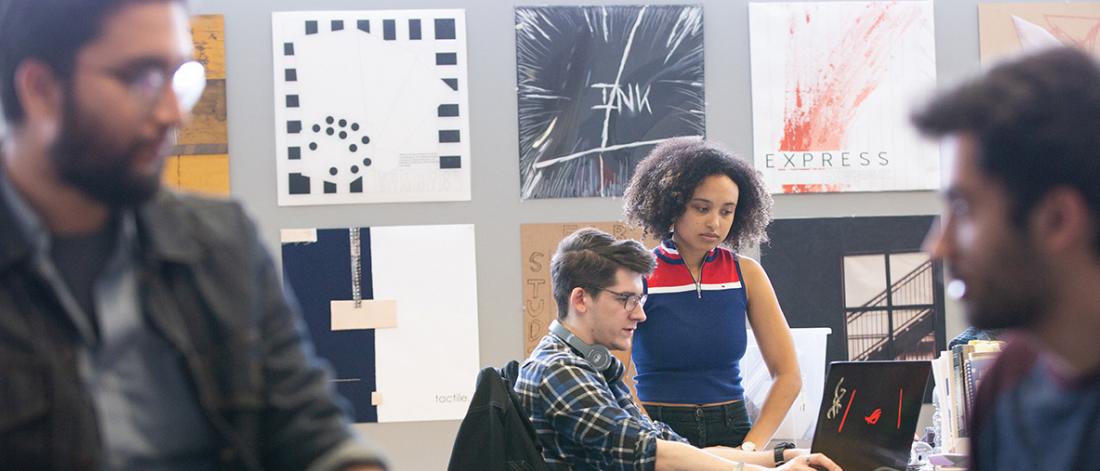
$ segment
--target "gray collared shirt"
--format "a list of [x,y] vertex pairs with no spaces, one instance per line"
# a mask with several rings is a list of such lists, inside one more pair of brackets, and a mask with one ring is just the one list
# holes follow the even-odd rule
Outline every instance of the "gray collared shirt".
[[84,312],[56,267],[50,255],[52,236],[39,217],[16,190],[4,173],[0,171],[0,204],[7,204],[14,214],[20,229],[33,248],[32,267],[46,281],[75,326],[81,342],[77,350],[81,378],[95,405],[105,452],[104,469],[196,470],[215,469],[214,435],[199,406],[197,396],[186,375],[180,354],[161,336],[152,329],[143,315],[138,286],[138,256],[140,248],[133,212],[121,213],[114,249],[92,287],[95,313]]

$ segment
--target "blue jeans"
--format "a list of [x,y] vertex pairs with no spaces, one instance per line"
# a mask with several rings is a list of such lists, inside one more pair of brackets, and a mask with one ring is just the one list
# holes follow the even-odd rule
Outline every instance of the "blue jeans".
[[696,447],[722,446],[735,447],[740,446],[752,425],[748,417],[744,401],[738,401],[728,404],[702,407],[692,406],[668,406],[646,405],[645,408],[651,419],[665,423]]

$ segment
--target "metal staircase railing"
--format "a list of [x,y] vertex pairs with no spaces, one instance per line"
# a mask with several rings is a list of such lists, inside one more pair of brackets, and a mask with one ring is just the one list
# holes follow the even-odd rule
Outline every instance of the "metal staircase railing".
[[892,345],[896,351],[906,351],[906,347],[916,347],[926,335],[934,329],[935,309],[933,305],[932,261],[923,263],[857,308],[849,309],[846,315],[846,329],[849,351],[849,358],[856,361],[882,357]]

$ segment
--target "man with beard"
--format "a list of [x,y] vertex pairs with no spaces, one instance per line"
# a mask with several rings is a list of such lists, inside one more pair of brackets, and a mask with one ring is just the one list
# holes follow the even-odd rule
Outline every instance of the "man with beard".
[[946,261],[955,278],[949,291],[960,296],[970,322],[979,329],[1010,329],[1014,335],[991,371],[983,378],[971,419],[971,470],[1100,470],[1095,454],[1100,447],[1100,289],[1100,66],[1083,52],[1060,47],[998,65],[983,76],[936,98],[913,117],[917,126],[927,134],[942,138],[952,161],[945,193],[947,211],[940,227],[929,234],[928,247],[933,256]]
[[0,0],[0,96],[8,135],[0,148],[0,458],[11,469],[303,469],[382,468],[381,457],[355,438],[302,331],[299,319],[284,299],[273,262],[259,242],[255,229],[236,204],[175,195],[158,187],[169,139],[205,86],[202,65],[192,62],[186,6],[182,0]]

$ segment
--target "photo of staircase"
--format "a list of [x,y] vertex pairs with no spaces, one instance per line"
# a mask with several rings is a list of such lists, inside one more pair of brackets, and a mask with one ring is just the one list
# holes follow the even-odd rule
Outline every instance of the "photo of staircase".
[[785,317],[792,328],[830,328],[832,332],[828,339],[825,364],[832,361],[910,360],[931,360],[935,353],[946,348],[944,318],[943,267],[921,251],[922,243],[934,221],[934,216],[888,216],[884,217],[853,217],[777,219],[768,228],[769,242],[761,246],[760,261],[772,282]]
[[[849,360],[855,361],[878,360],[932,360],[936,351],[935,338],[936,308],[934,302],[933,265],[925,254],[904,254],[924,258],[924,262],[896,280],[887,279],[887,287],[859,306],[845,309],[845,334],[848,346]],[[883,254],[882,258],[888,265],[892,254]]]

